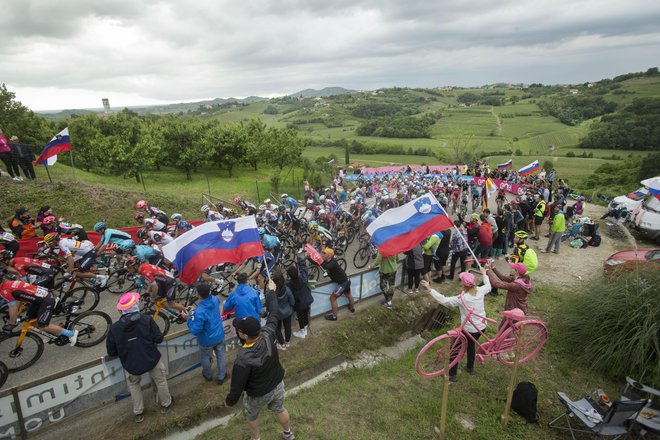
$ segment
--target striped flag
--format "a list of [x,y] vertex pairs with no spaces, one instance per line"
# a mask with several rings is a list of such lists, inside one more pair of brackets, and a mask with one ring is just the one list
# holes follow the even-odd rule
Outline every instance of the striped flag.
[[540,169],[539,162],[540,161],[536,160],[524,167],[519,170],[518,173],[521,176],[526,176],[532,174]]
[[512,167],[512,159],[511,159],[506,162],[501,164],[498,164],[497,167],[499,169],[504,169],[510,167]]
[[367,227],[367,231],[371,236],[375,245],[385,259],[386,258],[411,249],[422,242],[426,238],[435,233],[453,227],[453,222],[433,194],[429,193],[413,200],[400,207],[387,210]]
[[164,256],[173,263],[179,272],[181,281],[192,285],[201,274],[203,270],[213,265],[226,262],[237,264],[241,263],[251,257],[265,255],[258,231],[254,215],[231,220],[205,223],[183,234],[162,248]]
[[55,136],[48,142],[35,162],[36,165],[54,165],[56,162],[58,153],[71,150],[68,126]]

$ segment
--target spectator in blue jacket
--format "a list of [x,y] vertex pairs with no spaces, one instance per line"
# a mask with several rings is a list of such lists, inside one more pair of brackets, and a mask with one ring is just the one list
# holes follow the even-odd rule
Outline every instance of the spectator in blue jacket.
[[221,386],[227,377],[226,370],[224,336],[223,322],[221,317],[219,300],[214,296],[210,294],[210,287],[206,284],[199,284],[196,289],[198,300],[194,314],[190,315],[184,311],[181,316],[187,319],[187,325],[191,333],[198,337],[198,343],[200,350],[203,377],[208,381],[213,381],[211,364],[214,352],[217,364],[216,383]]
[[235,328],[238,320],[241,318],[252,317],[259,320],[263,306],[258,292],[247,284],[248,274],[241,272],[236,277],[238,284],[236,288],[232,291],[223,305],[223,311],[230,313],[234,310],[234,319],[233,323]]

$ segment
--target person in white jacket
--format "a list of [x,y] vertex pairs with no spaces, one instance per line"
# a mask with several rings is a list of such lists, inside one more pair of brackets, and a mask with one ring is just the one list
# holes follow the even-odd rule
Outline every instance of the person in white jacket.
[[[458,307],[461,314],[461,322],[464,321],[468,313],[466,307],[473,310],[473,314],[468,322],[466,322],[463,328],[468,343],[467,352],[467,361],[466,372],[470,374],[474,374],[475,347],[475,341],[479,339],[482,331],[486,328],[487,324],[486,320],[475,315],[486,316],[484,301],[485,295],[489,293],[491,289],[491,285],[485,268],[481,268],[484,285],[477,287],[476,282],[476,278],[472,273],[466,272],[459,273],[459,278],[463,285],[463,289],[459,295],[451,297],[446,297],[432,288],[427,281],[421,281],[421,287],[430,293],[433,298],[441,304],[447,307]],[[457,381],[457,375],[458,363],[449,370],[449,379],[452,383]],[[455,355],[452,353],[452,360]]]

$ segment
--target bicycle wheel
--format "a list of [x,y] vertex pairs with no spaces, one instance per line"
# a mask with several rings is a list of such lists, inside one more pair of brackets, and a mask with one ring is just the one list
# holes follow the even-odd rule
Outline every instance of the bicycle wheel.
[[343,236],[338,236],[334,244],[335,246],[335,251],[336,253],[337,249],[341,249],[342,252],[345,252],[348,246],[348,241],[347,237]]
[[517,322],[504,331],[495,349],[496,359],[501,363],[507,365],[514,365],[515,350],[518,340],[522,336],[521,327],[524,334],[522,343],[520,347],[520,356],[519,363],[524,363],[532,359],[539,353],[547,338],[547,328],[543,322],[535,320],[526,320]]
[[369,249],[365,247],[358,249],[353,259],[353,263],[356,269],[360,269],[364,268],[369,262],[371,258],[371,255]]
[[98,305],[100,298],[98,291],[90,287],[82,286],[84,287],[78,287],[68,292],[62,297],[63,309],[68,312],[69,307],[73,306],[72,302],[77,302],[77,312],[84,312],[92,310]]
[[460,362],[465,353],[467,345],[466,337],[463,334],[456,331],[452,331],[433,339],[424,346],[420,351],[415,362],[415,368],[419,375],[426,377],[436,377],[444,374],[445,357],[449,348],[450,358],[448,365],[450,369],[455,365]]
[[13,332],[3,336],[0,340],[0,360],[6,364],[9,372],[14,372],[23,370],[33,365],[41,356],[44,350],[44,344],[42,339],[38,336],[31,333],[27,333],[24,338],[20,347],[17,347],[18,340],[21,332]]
[[[157,325],[164,336],[169,332],[170,326],[170,322],[168,318],[164,314],[159,312],[158,316],[155,320]],[[147,315],[153,318],[155,313],[154,311],[150,311],[144,314]]]
[[318,281],[320,277],[321,272],[322,272],[321,268],[317,265],[313,264],[312,266],[311,264],[308,270],[308,277],[310,280],[314,280]]
[[7,366],[4,362],[0,361],[0,388],[5,384],[7,380],[9,375],[9,371]]
[[114,294],[122,294],[129,291],[134,290],[135,286],[133,282],[133,275],[129,276],[129,273],[124,269],[120,269],[112,272],[109,276],[108,281],[105,288],[109,291]]
[[336,258],[337,262],[341,268],[345,271],[346,271],[347,265],[347,263],[345,259],[343,258]]
[[79,347],[90,347],[98,344],[105,340],[108,334],[112,322],[110,316],[103,312],[99,311],[87,311],[77,316],[67,327],[71,330],[78,330],[79,332],[77,341],[75,345]]

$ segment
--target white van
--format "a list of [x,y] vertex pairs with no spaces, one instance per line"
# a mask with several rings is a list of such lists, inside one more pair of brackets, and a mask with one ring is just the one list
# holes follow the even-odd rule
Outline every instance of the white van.
[[639,183],[643,186],[635,191],[629,194],[615,197],[608,205],[608,210],[611,210],[624,207],[631,211],[640,206],[649,193],[649,186],[657,187],[660,180],[660,176],[655,177],[643,180]]
[[649,195],[640,206],[634,209],[630,219],[635,230],[638,231],[642,238],[653,241],[660,245],[660,199],[652,195]]

